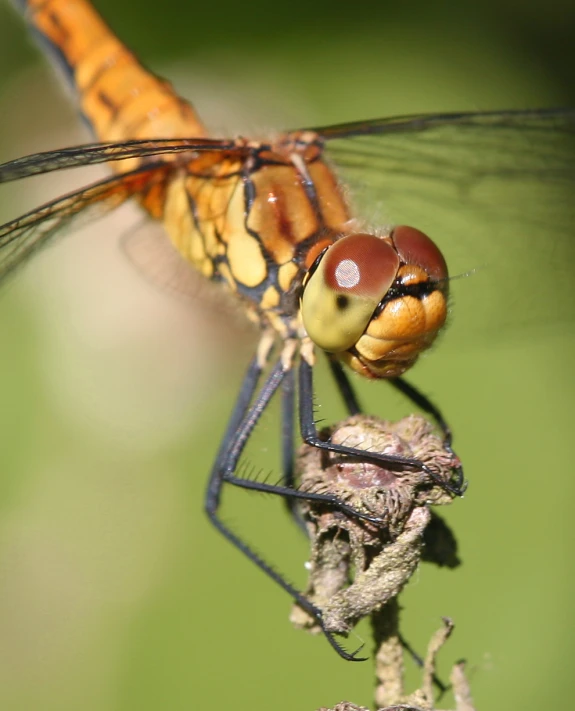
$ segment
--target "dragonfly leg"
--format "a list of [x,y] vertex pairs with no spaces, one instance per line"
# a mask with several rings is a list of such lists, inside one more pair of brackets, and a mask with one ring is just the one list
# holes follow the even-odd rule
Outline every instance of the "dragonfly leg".
[[443,415],[438,407],[425,395],[421,391],[401,377],[397,377],[388,380],[389,384],[400,392],[418,407],[432,417],[442,432],[444,437],[444,444],[450,448],[452,440],[452,431]]
[[[420,408],[432,416],[444,434],[445,447],[451,452],[451,432],[439,409],[426,397],[403,379],[398,378],[390,381],[392,385],[405,395]],[[328,355],[328,360],[332,374],[345,405],[351,415],[361,414],[361,407],[345,370],[340,362],[332,356]],[[400,634],[399,639],[402,646],[418,667],[422,668],[424,663],[422,658],[406,640]],[[433,682],[442,694],[449,688],[434,674]],[[300,389],[300,398],[308,397],[308,401],[313,402],[312,398],[304,394],[312,390],[313,383],[309,382],[309,389],[304,388]],[[309,413],[307,413],[306,425],[309,431]],[[311,367],[310,374],[306,374],[306,379],[311,379]]]
[[[377,524],[381,519],[359,511],[332,495],[308,492],[282,484],[272,484],[235,475],[235,471],[244,448],[260,417],[289,371],[285,368],[280,358],[272,368],[250,406],[248,396],[254,394],[262,369],[254,360],[249,368],[245,380],[210,477],[206,499],[206,508],[209,512],[217,509],[223,484],[228,483],[238,487],[281,496],[328,504],[337,508],[345,514]],[[356,455],[366,454],[360,450],[342,448]],[[409,460],[418,465],[418,460]]]
[[294,432],[295,394],[295,382],[293,369],[290,369],[286,374],[282,383],[281,402],[281,450],[283,483],[288,487],[295,488]]
[[383,465],[388,469],[399,470],[410,468],[424,472],[443,489],[457,495],[462,495],[464,490],[463,474],[460,468],[455,484],[443,481],[432,468],[415,458],[409,458],[377,452],[368,452],[356,448],[335,444],[328,439],[323,439],[319,434],[315,425],[313,407],[313,366],[302,356],[299,367],[299,416],[301,433],[305,442],[310,445],[328,451],[353,457]]
[[250,560],[281,587],[294,601],[317,621],[321,628],[326,639],[339,656],[348,661],[365,661],[368,659],[357,656],[362,647],[351,653],[344,649],[336,640],[334,634],[325,628],[322,618],[321,610],[317,607],[304,595],[287,581],[282,574],[277,571],[228,527],[214,511],[209,515],[214,526],[225,538],[242,552]]
[[208,512],[217,510],[219,505],[223,478],[222,464],[227,457],[233,439],[248,409],[262,372],[262,368],[256,355],[250,364],[244,378],[240,392],[231,415],[214,464],[211,473],[205,499],[205,506]]
[[[425,395],[414,386],[401,377],[397,377],[389,380],[390,384],[405,396],[418,407],[433,418],[444,436],[444,445],[447,451],[453,453],[452,444],[453,437],[451,429],[439,408]],[[463,468],[461,464],[458,469],[456,486],[463,492],[465,488]]]
[[[282,382],[281,403],[281,444],[282,466],[282,484],[291,489],[295,489],[296,485],[295,474],[294,442],[295,404],[295,384],[294,371],[291,367]],[[307,530],[296,499],[290,496],[284,499],[289,514],[299,528],[307,535]]]
[[329,451],[341,454],[350,455],[365,460],[373,461],[395,469],[411,468],[421,470],[425,467],[419,460],[395,455],[391,455],[375,452],[368,452],[356,448],[335,444],[320,437],[315,424],[313,408],[313,370],[311,365],[302,357],[299,368],[299,414],[301,433],[304,440],[307,444]]
[[[233,473],[246,443],[261,414],[284,379],[289,383],[289,371],[285,371],[280,360],[275,364],[252,404],[252,400],[256,391],[262,372],[262,367],[257,356],[250,364],[231,416],[210,477],[205,499],[205,510],[211,522],[222,535],[242,552],[255,564],[290,595],[296,603],[316,619],[329,643],[342,658],[351,661],[362,661],[366,659],[357,656],[361,648],[350,653],[341,646],[330,631],[326,629],[323,622],[321,610],[292,585],[222,521],[219,512],[223,484],[227,482],[242,487],[285,496],[323,501],[345,509],[349,513],[357,513],[334,497],[297,491],[290,486],[278,486],[236,477]],[[287,477],[288,483],[293,477],[293,468]],[[291,392],[288,385],[285,392]],[[284,454],[284,463],[288,454]]]
[[[452,431],[439,408],[425,395],[414,386],[401,377],[387,379],[390,384],[410,400],[418,407],[433,418],[443,434],[445,446],[450,449],[452,441]],[[336,384],[350,415],[360,414],[362,409],[346,372],[340,361],[328,354],[328,361]]]
[[328,361],[330,368],[338,389],[341,395],[345,405],[350,415],[356,415],[361,413],[362,409],[359,404],[356,394],[342,365],[335,357],[328,355]]
[[[282,384],[282,482],[287,490],[296,491],[294,448],[295,394],[295,381],[293,367],[287,371]],[[289,514],[301,530],[307,535],[307,530],[304,519],[297,504],[298,498],[310,499],[308,494],[289,495],[286,490],[284,498]],[[338,501],[333,500],[334,505],[338,505]],[[283,493],[277,491],[274,493]]]

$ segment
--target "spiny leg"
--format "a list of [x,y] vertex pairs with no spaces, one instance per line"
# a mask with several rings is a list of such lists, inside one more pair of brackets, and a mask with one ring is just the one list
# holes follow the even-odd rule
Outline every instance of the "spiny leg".
[[295,467],[294,444],[294,424],[295,402],[295,381],[293,368],[290,368],[287,372],[282,383],[281,400],[281,446],[282,468],[282,480],[285,486],[295,489]]
[[[295,412],[295,384],[294,369],[290,368],[282,382],[281,399],[281,443],[282,465],[282,481],[285,486],[294,489],[296,485],[295,472],[295,441],[294,434]],[[306,525],[297,504],[297,500],[292,497],[286,497],[284,500],[290,516],[301,530],[307,535]]]
[[389,379],[389,383],[422,410],[431,416],[443,433],[445,445],[450,447],[452,439],[452,432],[446,420],[438,407],[425,395],[421,391],[401,377]]
[[226,460],[231,443],[249,406],[256,389],[262,370],[257,355],[251,362],[242,381],[242,385],[219,448],[211,473],[205,497],[205,509],[216,511],[219,505],[223,477],[222,464]]
[[[392,385],[424,411],[432,416],[443,433],[446,446],[450,450],[451,436],[451,431],[440,411],[429,399],[413,386],[401,378],[396,378],[389,381]],[[350,415],[359,414],[361,410],[357,397],[346,372],[341,363],[334,356],[328,356],[328,361],[337,386]],[[399,634],[399,640],[402,646],[418,667],[423,668],[423,659],[407,641],[403,636]],[[447,690],[446,685],[434,674],[433,681],[442,694]]]
[[[263,369],[257,356],[249,366],[236,403],[233,410],[209,480],[205,501],[205,510],[212,523],[226,538],[281,587],[305,610],[317,620],[330,644],[342,658],[351,661],[364,661],[356,656],[359,650],[349,654],[336,640],[334,636],[323,624],[321,610],[314,605],[224,523],[218,514],[223,484],[226,482],[244,488],[291,497],[322,501],[337,507],[349,515],[362,517],[361,514],[332,496],[302,492],[286,486],[273,485],[235,476],[234,471],[247,441],[262,413],[288,373],[280,360],[276,362],[260,389],[254,397]],[[363,516],[369,520],[374,519]]]
[[[443,433],[445,446],[450,447],[452,439],[452,432],[440,409],[425,395],[421,391],[401,377],[389,378],[387,382],[400,392],[422,410],[431,416]],[[331,371],[339,391],[350,415],[360,414],[362,410],[347,373],[339,360],[331,355],[327,355]]]
[[417,459],[375,452],[368,452],[351,447],[335,444],[328,440],[323,440],[319,435],[314,421],[313,402],[313,366],[302,356],[300,360],[299,373],[299,414],[301,434],[306,443],[324,450],[351,456],[383,465],[387,468],[395,470],[409,468],[424,472],[434,481],[446,491],[461,496],[464,490],[462,472],[459,472],[457,482],[453,484],[441,480],[433,469]]
[[[389,380],[390,384],[410,400],[418,407],[433,418],[444,436],[444,445],[447,451],[454,454],[452,446],[452,432],[440,409],[425,395],[421,391],[401,377],[397,377]],[[455,486],[462,493],[465,491],[466,485],[464,478],[463,466],[460,464],[458,468],[457,480]]]
[[[221,448],[211,475],[208,489],[210,509],[217,509],[223,483],[228,483],[238,487],[286,497],[290,497],[332,505],[344,513],[376,524],[380,522],[379,518],[363,513],[346,504],[336,497],[332,495],[307,492],[281,484],[271,484],[239,476],[235,474],[238,463],[246,444],[263,412],[288,373],[280,357],[273,366],[250,406],[243,409],[236,405]],[[245,406],[244,394],[253,393],[262,370],[258,365],[252,372],[252,365],[248,371],[249,386],[243,386],[240,395],[241,404]],[[357,450],[343,447],[344,453],[362,454],[361,450]],[[417,464],[419,460],[406,460]],[[378,457],[369,453],[368,458]],[[254,375],[259,367],[258,377]]]
[[302,356],[299,367],[299,414],[301,433],[305,442],[320,449],[340,454],[348,455],[365,460],[373,461],[394,469],[411,468],[418,470],[425,470],[425,466],[420,461],[415,459],[375,452],[368,452],[356,448],[335,444],[328,440],[324,440],[320,437],[315,424],[313,408],[313,366]]
[[359,404],[356,394],[342,365],[334,356],[328,355],[328,361],[330,368],[338,389],[341,395],[345,405],[350,415],[356,415],[361,413],[362,409]]

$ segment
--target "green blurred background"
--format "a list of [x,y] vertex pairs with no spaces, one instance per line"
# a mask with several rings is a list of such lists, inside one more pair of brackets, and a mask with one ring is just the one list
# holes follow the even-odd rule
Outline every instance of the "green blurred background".
[[[0,708],[13,710],[250,708],[310,709],[344,700],[371,704],[372,664],[344,664],[323,640],[292,629],[287,619],[291,602],[210,528],[202,512],[202,497],[208,471],[254,337],[200,296],[191,305],[160,292],[138,276],[118,249],[118,237],[135,218],[129,212],[92,226],[43,256],[5,290],[0,301]],[[505,108],[574,104],[574,3],[484,1],[475,6],[452,2],[366,3],[209,3],[100,0],[96,5],[120,35],[149,65],[172,79],[214,126],[249,132],[274,127],[320,124],[418,111]],[[444,614],[456,620],[456,631],[441,657],[443,675],[457,658],[466,658],[478,709],[534,709],[559,707],[569,696],[575,645],[573,631],[572,496],[574,489],[572,434],[574,330],[571,323],[552,329],[527,331],[521,339],[432,355],[421,362],[411,379],[440,403],[456,431],[456,444],[471,483],[468,494],[444,513],[457,533],[464,565],[455,572],[422,567],[403,596],[405,635],[421,650]],[[0,5],[0,160],[88,139],[10,6]],[[234,491],[226,497],[226,516],[299,585],[304,585],[305,541],[284,517],[278,501]],[[0,218],[7,219],[85,180],[82,174],[31,181],[0,192]],[[259,469],[277,471],[277,410],[266,415],[248,458]],[[405,414],[410,408],[381,383],[361,390],[367,411],[389,416]],[[327,380],[320,382],[322,418],[339,418],[341,411]],[[351,647],[370,635],[361,627]]]

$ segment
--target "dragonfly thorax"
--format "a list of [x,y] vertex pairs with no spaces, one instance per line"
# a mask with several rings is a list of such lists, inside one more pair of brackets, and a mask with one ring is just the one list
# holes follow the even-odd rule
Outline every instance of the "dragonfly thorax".
[[430,238],[412,227],[400,226],[384,237],[361,233],[346,235],[324,250],[318,257],[306,277],[301,302],[302,320],[307,333],[313,342],[325,351],[336,354],[356,371],[370,378],[393,377],[400,375],[414,363],[420,353],[431,345],[445,321],[447,313],[448,273],[443,255]]
[[162,219],[173,244],[182,257],[208,278],[223,283],[243,301],[250,316],[264,328],[272,328],[283,338],[295,336],[299,329],[299,297],[303,279],[317,255],[348,229],[350,218],[347,201],[333,173],[324,161],[314,133],[286,134],[276,142],[247,145],[238,138],[236,152],[230,150],[227,157],[215,162],[203,153],[192,159],[180,173],[172,178],[167,188]]

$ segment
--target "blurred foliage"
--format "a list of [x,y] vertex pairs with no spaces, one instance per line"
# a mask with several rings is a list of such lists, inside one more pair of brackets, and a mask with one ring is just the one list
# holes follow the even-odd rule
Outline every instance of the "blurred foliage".
[[[211,348],[202,337],[170,341],[165,321],[185,330],[179,317],[155,313],[153,303],[167,298],[154,292],[114,303],[113,275],[88,259],[79,276],[71,275],[90,242],[66,259],[69,240],[38,268],[11,284],[0,300],[0,469],[0,706],[12,710],[187,709],[216,704],[222,708],[311,709],[346,699],[369,705],[372,692],[371,665],[342,663],[324,641],[289,628],[290,601],[208,526],[202,511],[203,486],[250,348],[223,335]],[[147,63],[173,79],[215,121],[255,126],[317,124],[420,111],[573,104],[574,4],[485,0],[473,6],[459,3],[303,3],[195,3],[172,0],[163,4],[105,0],[96,4],[117,32]],[[456,633],[442,654],[444,674],[455,659],[467,658],[477,708],[530,710],[559,707],[571,688],[567,664],[575,652],[569,623],[574,592],[570,504],[575,486],[572,468],[573,324],[529,330],[520,342],[481,347],[442,357],[441,348],[422,360],[411,379],[439,403],[452,424],[470,483],[469,493],[445,512],[458,537],[464,566],[452,572],[424,566],[402,598],[406,637],[421,650],[443,614],[455,619]],[[7,4],[0,7],[0,159],[83,138],[70,127],[71,113],[50,83],[19,19]],[[279,502],[241,492],[226,494],[226,515],[301,586],[306,543],[282,514]],[[267,414],[247,457],[256,470],[277,472],[277,410]],[[410,410],[384,383],[362,385],[361,395],[367,411],[394,418]],[[0,192],[0,214],[7,219],[40,199],[35,183]],[[322,417],[333,420],[343,414],[324,373],[318,381]],[[229,328],[219,316],[214,319],[216,333]],[[173,362],[168,345],[184,354]]]

